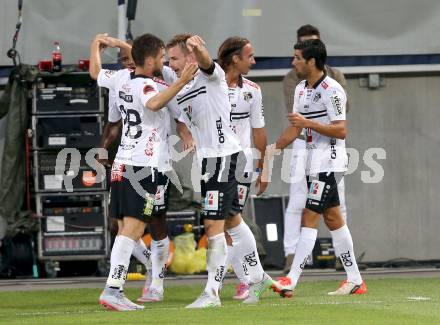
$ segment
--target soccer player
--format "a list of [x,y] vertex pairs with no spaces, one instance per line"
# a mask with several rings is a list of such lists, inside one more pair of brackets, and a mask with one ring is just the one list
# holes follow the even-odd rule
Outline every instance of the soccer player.
[[240,141],[232,129],[230,120],[231,106],[228,95],[228,89],[224,72],[218,64],[213,61],[204,45],[204,41],[198,35],[184,34],[179,34],[169,41],[166,47],[170,67],[180,76],[185,65],[190,62],[197,62],[199,70],[195,78],[178,93],[177,100],[178,104],[183,113],[182,115],[194,138],[198,160],[201,166],[201,187],[204,204],[203,212],[205,231],[208,238],[207,263],[208,281],[202,294],[191,304],[186,308],[200,308],[221,306],[218,292],[225,268],[227,249],[224,227],[231,237],[238,256],[244,256],[243,260],[249,272],[250,280],[250,294],[244,303],[257,303],[262,292],[271,286],[275,282],[263,271],[259,258],[254,237],[248,226],[242,221],[237,190],[238,186],[237,178],[242,178],[244,169],[240,172],[243,155],[238,155],[241,151]]
[[[228,85],[231,108],[231,116],[232,128],[239,137],[241,146],[246,157],[246,163],[243,180],[238,186],[240,212],[242,212],[248,196],[252,179],[252,176],[255,171],[259,173],[263,167],[264,155],[267,143],[267,134],[265,128],[261,90],[259,86],[242,76],[247,74],[255,63],[254,50],[248,39],[236,36],[226,39],[219,48],[218,53],[218,62],[225,72],[226,81]],[[246,299],[249,294],[249,275],[241,257],[235,254],[230,236],[226,233],[228,248],[226,267],[231,263],[235,273],[240,281],[233,299]],[[261,182],[261,174],[259,174],[256,181],[256,187],[258,187],[257,195],[262,194],[267,187],[268,182]],[[256,168],[254,168],[254,164],[253,149],[251,143],[251,138],[260,155],[258,158]]]
[[[166,218],[166,212],[168,208],[168,195],[167,191],[169,180],[166,174],[172,166],[166,164],[166,170],[159,170],[158,190],[156,194],[152,218],[149,221],[152,238],[151,251],[147,249],[142,239],[137,242],[132,254],[146,267],[146,280],[142,291],[142,295],[137,302],[155,302],[162,301],[164,292],[163,285],[164,276],[166,269],[165,265],[168,258],[169,246],[169,239],[167,235]],[[109,89],[109,110],[108,117],[109,121],[105,125],[101,143],[102,148],[107,149],[115,141],[119,134],[122,125],[121,120],[122,116],[116,103],[117,95],[114,89]],[[134,63],[131,56],[131,52],[132,46],[126,42],[103,34],[96,36],[101,38],[103,44],[108,47],[118,47],[121,51],[121,61],[124,68],[131,69],[120,74],[119,78],[124,78],[128,81],[135,69]],[[184,149],[191,146],[192,137],[186,126],[183,122],[178,121],[179,112],[176,106],[172,106],[172,101],[167,104],[171,114],[175,119],[177,132],[184,142]],[[156,77],[151,77],[158,87],[160,92],[169,87],[163,80]],[[118,219],[118,236],[120,235],[123,225],[123,220]],[[162,69],[162,74],[170,73],[171,69],[164,66]],[[170,129],[168,133],[172,133]]]
[[282,297],[291,297],[308,257],[312,252],[316,239],[320,215],[322,214],[325,222],[330,231],[336,253],[340,258],[348,277],[335,292],[328,293],[333,295],[362,294],[366,292],[366,287],[358,268],[355,257],[352,238],[340,210],[339,192],[337,184],[341,181],[347,168],[348,160],[345,145],[345,139],[347,131],[346,112],[346,93],[340,84],[325,74],[324,67],[327,56],[325,45],[318,39],[313,39],[295,44],[293,64],[298,75],[305,79],[295,88],[293,111],[288,116],[291,126],[287,128],[271,148],[276,150],[285,148],[304,131],[306,137],[307,159],[306,172],[308,191],[306,204],[302,216],[302,226],[299,240],[291,269],[287,277],[282,281],[283,287],[279,292]]
[[[293,147],[291,165],[291,175],[295,175],[290,185],[290,190],[289,201],[286,210],[284,220],[284,247],[286,259],[284,270],[285,274],[289,273],[300,235],[302,211],[305,205],[307,193],[307,186],[305,174],[306,159],[307,155],[306,150],[306,144],[304,136],[300,135],[293,143]],[[296,68],[293,68],[283,79],[283,90],[286,107],[289,114],[292,110],[293,104],[293,96],[295,88],[302,80],[297,74]],[[297,42],[301,42],[310,39],[320,39],[320,34],[319,29],[311,25],[303,25],[297,31]],[[347,81],[341,71],[326,64],[323,69],[327,75],[338,82],[345,90]],[[340,202],[340,210],[346,222],[345,188],[343,179],[338,184],[338,190]],[[347,104],[347,113],[348,111],[348,102]]]
[[[105,288],[100,297],[100,303],[107,308],[120,311],[140,309],[144,307],[132,303],[128,303],[121,289],[124,283],[128,266],[134,247],[144,233],[146,223],[153,219],[154,205],[162,177],[158,170],[166,170],[170,162],[168,142],[169,114],[165,106],[194,76],[197,66],[189,63],[183,70],[180,79],[168,88],[159,92],[157,85],[150,77],[160,73],[163,67],[164,49],[164,42],[152,34],[144,34],[134,41],[132,49],[132,55],[135,65],[135,71],[131,74],[127,69],[116,71],[101,69],[100,47],[105,46],[105,40],[96,37],[91,46],[91,58],[90,73],[92,77],[98,80],[98,85],[114,90],[118,95],[116,102],[120,115],[123,119],[123,126],[121,142],[111,171],[111,200],[110,205],[111,215],[123,220],[122,229],[116,238],[112,250],[110,263],[111,267]],[[125,77],[130,74],[130,78]]]

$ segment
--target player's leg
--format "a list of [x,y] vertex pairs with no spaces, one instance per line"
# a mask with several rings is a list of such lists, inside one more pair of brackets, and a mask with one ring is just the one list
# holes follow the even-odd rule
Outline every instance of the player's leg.
[[208,238],[207,263],[208,279],[204,290],[200,296],[191,304],[185,308],[197,308],[216,307],[221,306],[220,298],[218,293],[225,270],[225,266],[227,251],[227,246],[224,231],[224,225],[225,213],[223,208],[226,198],[222,190],[219,175],[225,163],[225,157],[220,158],[204,158],[202,162],[202,171],[201,192],[204,203],[202,214],[204,221],[204,225],[205,233]]
[[306,203],[307,191],[307,184],[305,174],[305,164],[307,159],[306,154],[305,141],[300,139],[294,140],[292,155],[290,185],[290,193],[289,200],[284,217],[284,237],[283,241],[286,260],[283,272],[286,275],[290,270],[300,235],[302,212]]
[[[154,199],[154,193],[156,192],[157,184],[151,174],[139,182],[140,188],[142,193],[137,193],[124,173],[124,176],[112,177],[111,189],[112,193],[112,198],[110,204],[111,215],[120,218],[123,216],[123,224],[118,237],[116,238],[112,249],[110,263],[110,271],[105,288],[100,297],[100,303],[109,309],[118,310],[129,310],[140,309],[144,307],[132,303],[128,304],[126,299],[121,289],[124,285],[131,255],[136,244],[143,234],[145,227],[147,218],[151,216]],[[132,172],[137,167],[128,166],[124,166]],[[118,171],[122,170],[118,167]]]
[[150,229],[152,238],[151,245],[151,259],[152,265],[151,274],[151,278],[146,280],[142,296],[137,300],[141,302],[157,302],[163,300],[164,288],[163,284],[166,272],[166,263],[168,259],[170,242],[167,231],[166,216],[166,212],[168,208],[168,178],[164,173],[159,173],[158,186],[155,198],[154,209],[152,216],[149,221]]
[[347,280],[343,282],[337,290],[329,293],[331,295],[363,294],[367,290],[358,268],[354,252],[352,236],[340,210],[339,201],[339,190],[337,176],[333,176],[336,190],[331,197],[329,206],[331,206],[324,211],[324,220],[331,234],[336,255],[339,257],[347,274]]

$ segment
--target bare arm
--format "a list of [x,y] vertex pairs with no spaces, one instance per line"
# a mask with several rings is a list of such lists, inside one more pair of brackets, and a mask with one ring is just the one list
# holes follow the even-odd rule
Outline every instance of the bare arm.
[[160,92],[151,98],[145,103],[145,107],[153,111],[157,111],[163,108],[172,98],[176,96],[181,89],[190,81],[192,80],[194,76],[198,69],[196,64],[191,63],[186,65],[184,69],[180,78],[166,89]]
[[89,68],[89,72],[92,79],[96,80],[101,69],[102,68],[101,55],[102,50],[108,47],[112,48],[117,47],[121,49],[126,49],[130,54],[131,50],[131,45],[123,41],[109,36],[106,32],[105,34],[97,34],[91,44],[90,63]]
[[100,147],[106,149],[108,149],[113,142],[115,141],[119,134],[121,129],[122,123],[121,119],[120,121],[116,122],[109,122],[105,125],[101,139],[100,143]]
[[345,139],[347,132],[347,124],[345,120],[333,121],[329,124],[325,124],[312,120],[307,119],[299,113],[289,113],[288,118],[294,127],[309,128],[327,137],[341,139]]
[[296,127],[292,125],[292,126],[287,127],[277,140],[275,144],[275,148],[278,149],[283,149],[286,147],[296,139],[300,134],[302,130],[302,128]]
[[256,148],[260,153],[260,158],[257,164],[257,168],[262,169],[264,160],[265,152],[267,144],[267,133],[265,128],[264,127],[262,128],[252,128],[252,130],[253,142]]
[[104,38],[108,35],[106,34],[97,34],[93,40],[91,44],[90,52],[90,56],[89,73],[92,79],[96,80],[100,71],[102,66],[101,59],[101,51],[104,47]]
[[195,57],[196,60],[200,68],[204,70],[208,70],[212,65],[213,61],[208,52],[205,46],[205,42],[204,41],[200,36],[196,35],[188,39],[186,43],[187,47],[190,52],[194,53]]
[[195,147],[191,132],[190,132],[185,123],[176,120],[176,131],[179,137],[182,139],[183,143],[183,149],[185,150],[189,149],[192,151]]
[[262,177],[261,173],[263,169],[264,165],[265,154],[267,143],[267,133],[265,127],[261,128],[252,128],[253,142],[256,148],[260,153],[260,158],[257,164],[257,170],[260,174],[258,176],[256,180],[255,187],[258,188],[257,195],[261,195],[267,188],[269,182],[262,181]]

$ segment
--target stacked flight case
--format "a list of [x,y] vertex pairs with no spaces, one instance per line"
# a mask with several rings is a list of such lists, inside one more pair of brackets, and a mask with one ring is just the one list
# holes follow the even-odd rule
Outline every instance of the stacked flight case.
[[[108,193],[106,179],[100,182],[94,169],[89,165],[91,154],[90,149],[98,147],[104,125],[104,102],[99,88],[87,73],[73,72],[60,75],[49,74],[40,76],[33,86],[32,111],[32,177],[36,212],[40,219],[40,230],[38,236],[38,258],[45,263],[46,273],[50,276],[56,276],[59,261],[69,261],[98,260],[98,267],[104,267],[109,249],[109,239],[107,223],[108,207]],[[89,151],[88,162],[85,158]]]

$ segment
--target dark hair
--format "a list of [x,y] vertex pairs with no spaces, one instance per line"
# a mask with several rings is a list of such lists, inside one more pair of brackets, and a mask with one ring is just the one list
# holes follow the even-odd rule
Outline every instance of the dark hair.
[[193,36],[193,34],[187,33],[181,33],[183,34],[178,34],[173,37],[166,45],[166,48],[167,50],[178,45],[182,50],[185,54],[188,54],[188,49],[186,45],[186,41],[191,37]]
[[308,24],[301,26],[297,31],[297,41],[299,42],[300,37],[316,35],[319,39],[320,37],[320,33],[318,28],[309,24]]
[[235,37],[230,37],[225,40],[220,46],[217,54],[218,62],[224,70],[232,63],[232,59],[234,55],[241,55],[243,47],[250,43],[248,39],[242,37],[234,36]]
[[161,49],[165,48],[164,42],[159,38],[149,33],[143,35],[136,38],[133,42],[132,48],[131,52],[133,60],[136,66],[143,66],[147,57],[156,57]]
[[295,50],[301,50],[303,58],[307,61],[314,58],[316,63],[316,68],[322,71],[326,62],[327,54],[325,44],[321,40],[317,39],[312,39],[297,43],[296,43],[294,47]]

